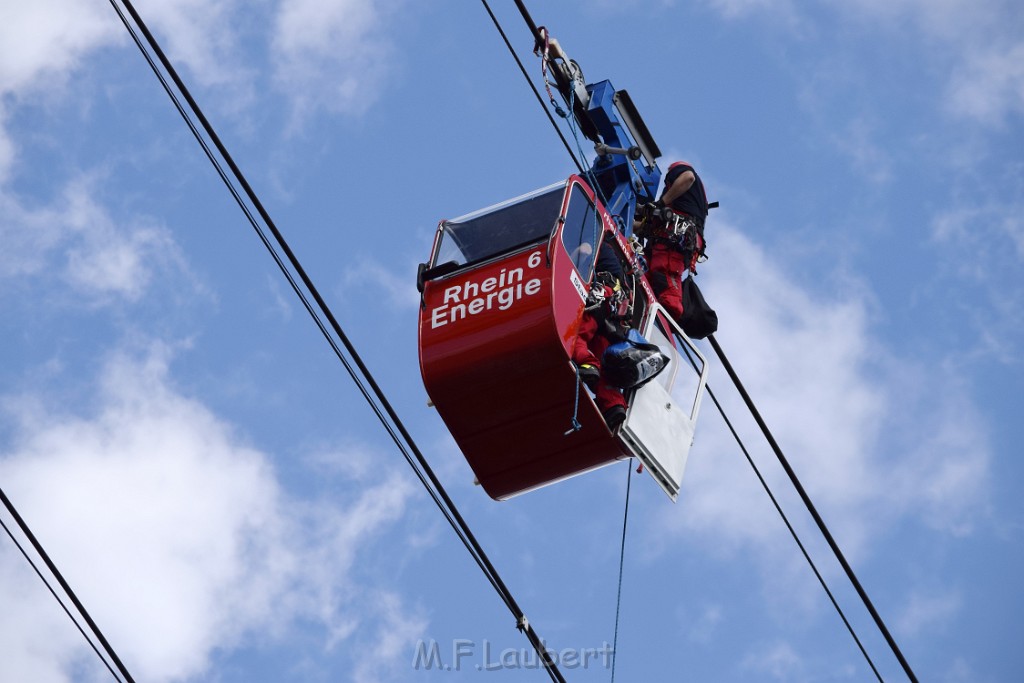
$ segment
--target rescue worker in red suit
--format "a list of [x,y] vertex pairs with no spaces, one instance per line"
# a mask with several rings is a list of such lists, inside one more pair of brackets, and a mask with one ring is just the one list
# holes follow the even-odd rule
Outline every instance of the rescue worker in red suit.
[[607,241],[612,238],[606,237],[599,250],[588,306],[584,313],[577,338],[574,343],[572,358],[578,369],[579,377],[595,394],[596,402],[610,429],[614,430],[625,420],[627,404],[621,390],[607,383],[601,372],[601,360],[608,346],[624,339],[617,316],[621,313],[618,309],[622,297],[623,269],[614,249]]
[[656,211],[669,211],[680,218],[679,225],[687,227],[686,234],[656,235],[649,246],[647,255],[649,266],[647,277],[660,303],[677,322],[683,313],[682,295],[682,274],[695,267],[697,257],[704,252],[704,226],[708,211],[708,204],[703,183],[692,166],[686,162],[677,162],[670,165],[665,180],[665,188],[660,199],[655,204]]

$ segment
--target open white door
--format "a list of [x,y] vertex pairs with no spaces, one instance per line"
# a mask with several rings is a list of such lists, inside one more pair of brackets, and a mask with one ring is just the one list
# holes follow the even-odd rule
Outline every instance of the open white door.
[[695,426],[707,379],[707,365],[703,356],[693,343],[659,305],[653,305],[645,328],[641,332],[646,339],[660,348],[670,359],[668,366],[656,377],[638,389],[631,400],[627,417],[618,434],[626,446],[642,463],[673,501],[677,499],[688,454],[693,441]]

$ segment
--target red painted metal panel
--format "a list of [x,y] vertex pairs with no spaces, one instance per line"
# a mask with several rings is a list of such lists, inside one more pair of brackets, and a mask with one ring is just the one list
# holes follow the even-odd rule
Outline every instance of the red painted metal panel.
[[[673,406],[675,393],[650,401],[662,385],[651,384],[626,394],[631,409],[619,435],[612,435],[587,389],[578,386],[570,355],[581,323],[593,263],[597,255],[596,230],[613,243],[633,293],[632,326],[646,331],[653,315],[662,315],[633,249],[583,180],[573,175],[561,193],[557,185],[439,226],[431,258],[432,269],[420,272],[424,281],[419,331],[421,372],[428,394],[487,494],[499,500],[629,457],[639,457],[651,471],[668,473],[655,477],[674,500],[678,492],[678,482],[689,446],[678,436],[679,420],[665,411]],[[695,416],[706,375],[702,372],[692,407]],[[554,224],[551,234],[544,239],[545,220]],[[678,358],[670,372],[685,371]],[[682,430],[692,440],[692,422]],[[532,242],[516,249],[516,238]],[[571,429],[574,412],[581,428]],[[704,361],[695,347],[690,353]],[[672,337],[663,343],[676,345]]]
[[575,270],[561,242],[560,226],[550,239],[493,260],[425,283],[420,319],[420,364],[426,390],[486,492],[498,500],[628,457],[619,440],[611,434],[588,392],[580,387],[577,413],[582,429],[568,434],[577,398],[575,373],[569,355],[583,313],[583,298],[571,279]]

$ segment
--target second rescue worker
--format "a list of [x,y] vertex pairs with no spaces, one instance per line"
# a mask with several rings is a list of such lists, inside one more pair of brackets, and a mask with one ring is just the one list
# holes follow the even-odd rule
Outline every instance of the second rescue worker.
[[[662,236],[655,236],[648,255],[649,269],[647,276],[659,302],[674,319],[679,320],[683,312],[681,292],[683,274],[695,264],[696,257],[704,252],[704,226],[709,207],[704,186],[696,171],[688,162],[680,161],[670,165],[665,180],[665,189],[655,205],[658,210],[668,207],[672,213],[679,217],[686,229],[682,234]],[[686,239],[686,235],[692,235],[692,239]]]

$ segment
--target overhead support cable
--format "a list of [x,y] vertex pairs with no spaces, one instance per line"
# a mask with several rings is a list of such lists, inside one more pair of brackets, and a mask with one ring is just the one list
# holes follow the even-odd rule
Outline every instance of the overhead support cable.
[[126,667],[87,610],[13,504],[0,487],[0,500],[24,535],[73,604],[109,658],[110,662],[100,654],[93,642],[84,631],[76,619],[72,616],[67,608],[5,524],[0,523],[37,574],[95,652],[117,681],[122,681],[111,668],[110,661],[117,669],[126,683],[135,683]]
[[[341,349],[278,253],[241,195],[230,179],[207,142],[180,102],[173,90],[118,6],[111,2],[122,21],[151,68],[228,190],[297,296],[318,327],[322,334],[350,375],[355,378],[355,372]],[[373,402],[363,383],[356,380],[357,387],[379,418],[385,423],[385,427],[406,458],[411,461],[410,456],[392,427],[386,423],[378,406]],[[444,513],[443,505],[428,485],[427,489]],[[423,483],[427,483],[422,473],[414,467],[414,471]],[[449,523],[459,532],[456,524],[449,516]]]
[[[706,387],[707,393],[715,405],[720,415],[772,503],[797,545],[802,554],[867,663],[880,683],[885,683],[875,665],[852,626],[821,573],[817,567],[790,521],[752,457],[712,389],[709,383]],[[697,361],[684,346],[684,351],[691,366],[696,372],[700,372]]]
[[85,631],[79,622],[52,586],[48,580],[5,522],[0,518],[0,525],[6,533],[47,589],[100,660],[118,683],[122,683],[122,679],[113,668],[108,660],[99,650],[93,640]]
[[739,378],[714,335],[710,335],[708,339],[725,369],[789,478],[841,566],[894,654],[911,682],[917,683],[918,679],[869,597],[810,498]]
[[817,567],[782,508],[740,437],[711,388],[707,386],[707,392],[732,435],[784,523],[811,569],[849,633],[877,679],[880,683],[884,683],[883,679],[871,658]]
[[[172,89],[117,5],[113,6],[153,71],[230,193],[295,293],[351,377],[355,379],[356,373],[341,349],[278,253],[241,195],[228,176],[220,162],[180,102]],[[468,542],[463,538],[456,522],[444,508],[443,503],[429,485],[424,475],[413,464],[412,458],[391,426],[387,422],[362,382],[356,380],[357,387],[384,425],[406,459],[412,465],[415,473],[456,532],[468,547]]]
[[[177,101],[177,97],[114,0],[110,1],[176,106],[225,183],[268,249],[343,364],[354,382],[419,479],[502,600],[515,617],[517,627],[527,637],[552,680],[561,683],[564,679],[540,638],[496,570],[381,389],[265,208],[131,2],[127,0],[120,0],[145,38],[146,43],[189,106],[191,112],[241,187],[246,197],[284,254],[288,263],[316,304],[314,309],[269,240],[229,178],[220,168],[218,161],[189,115]],[[344,354],[332,335],[331,330],[345,349]],[[321,313],[327,319],[326,325],[320,318]]]
[[[882,683],[882,678],[873,662],[833,594],[811,558],[796,532],[778,502],[732,425],[722,406],[708,386],[708,392],[748,461],[779,514],[787,527],[812,570],[860,651],[878,680]],[[536,43],[543,43],[544,37],[522,0],[514,0]],[[493,20],[504,38],[504,33],[487,4],[486,0],[482,0]],[[575,162],[576,158],[563,136],[563,142]],[[535,94],[546,112],[547,108],[534,87]],[[617,605],[616,624],[616,638],[618,627],[618,607]],[[620,565],[620,600],[621,598],[621,573],[622,569]],[[570,122],[570,128],[575,136],[575,129]],[[911,680],[916,683],[916,678],[910,673]],[[527,79],[533,88],[532,82],[527,75]],[[623,549],[626,536],[623,534]],[[712,336],[712,343],[718,345]],[[577,148],[580,142],[576,137]],[[628,508],[628,489],[627,491],[627,510]],[[570,112],[573,108],[570,101]],[[586,172],[580,167],[582,174]],[[515,57],[515,52],[509,47]],[[625,535],[625,519],[624,521],[624,533]],[[614,668],[612,676],[614,682]],[[906,665],[904,669],[910,669]],[[898,655],[903,662],[902,656]],[[506,44],[509,44],[506,37]],[[692,364],[694,360],[690,359]],[[887,634],[887,631],[882,631]]]
[[535,40],[539,42],[544,40],[540,30],[530,14],[523,1],[521,0],[515,0],[515,3]]
[[582,174],[586,172],[582,163],[577,158],[557,123],[546,105],[540,93],[527,72],[517,53],[508,38],[499,21],[493,13],[487,0],[481,0],[483,5],[519,68],[556,132],[580,173]]

